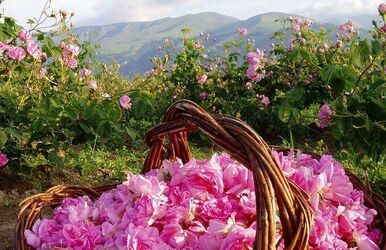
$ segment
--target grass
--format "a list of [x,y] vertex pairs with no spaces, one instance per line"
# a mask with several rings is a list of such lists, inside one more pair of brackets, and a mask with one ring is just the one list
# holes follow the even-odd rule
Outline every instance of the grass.
[[[60,154],[61,162],[61,166],[54,166],[47,164],[45,159],[38,156],[25,159],[29,165],[34,167],[32,173],[22,176],[17,180],[10,174],[11,178],[2,180],[2,186],[7,185],[3,182],[9,181],[11,186],[15,183],[21,183],[25,190],[34,189],[41,191],[58,184],[96,186],[105,184],[118,183],[123,181],[129,172],[135,173],[139,173],[146,158],[148,150],[143,144],[130,148],[124,147],[113,150],[102,148],[94,149],[89,145],[84,145],[81,147],[75,147],[65,153]],[[361,177],[362,180],[368,181],[375,191],[381,193],[386,199],[386,178],[385,157],[379,162],[375,162],[371,159],[367,158],[357,161],[356,156],[343,151],[336,154],[335,158],[354,173]],[[190,147],[195,158],[204,159],[208,159],[216,152],[221,151],[217,148],[211,147],[206,143],[202,143],[203,147],[193,143]],[[323,143],[318,147],[313,147],[314,151],[318,153],[323,152]]]

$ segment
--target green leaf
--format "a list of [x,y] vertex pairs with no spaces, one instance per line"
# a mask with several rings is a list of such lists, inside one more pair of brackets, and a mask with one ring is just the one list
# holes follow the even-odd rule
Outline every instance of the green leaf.
[[291,107],[287,105],[283,104],[285,105],[280,106],[279,111],[278,109],[279,119],[284,122],[288,122],[290,120],[291,116]]
[[290,103],[300,103],[302,100],[304,96],[305,92],[304,88],[294,88],[290,90],[286,93],[287,101]]
[[15,128],[8,127],[7,129],[6,127],[4,131],[10,135],[12,137],[18,140],[20,140],[22,138],[22,134],[20,133],[19,129]]
[[5,145],[7,141],[8,140],[7,135],[4,131],[0,131],[0,148],[3,148]]
[[86,134],[91,134],[92,132],[92,131],[87,125],[83,123],[79,123],[80,127],[83,129]]
[[312,63],[313,59],[312,56],[307,50],[303,48],[299,48],[298,50],[300,54],[304,59],[307,63]]
[[355,65],[361,68],[365,66],[363,66],[369,59],[369,57],[372,53],[372,44],[370,40],[363,40],[353,49],[352,56],[352,60]]
[[134,141],[138,136],[138,134],[134,129],[127,127],[125,127],[125,130],[128,135],[130,138],[130,139]]
[[382,52],[382,43],[381,41],[377,39],[378,40],[373,40],[372,43],[372,53],[373,55],[377,55],[378,53]]
[[378,100],[371,96],[368,96],[367,98],[368,102],[365,107],[368,114],[370,118],[380,121],[385,121],[386,119],[386,100],[385,100],[382,102]]
[[340,67],[332,65],[329,65],[323,69],[321,74],[322,80],[323,80],[330,84],[332,89],[336,94],[340,94],[345,91],[352,91],[355,86],[356,80],[356,75],[352,68],[351,68],[344,66],[340,66]]

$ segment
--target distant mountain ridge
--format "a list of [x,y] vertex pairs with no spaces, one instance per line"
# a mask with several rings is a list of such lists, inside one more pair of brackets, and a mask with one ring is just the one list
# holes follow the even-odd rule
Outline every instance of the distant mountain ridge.
[[[191,36],[198,37],[202,32],[211,34],[208,46],[217,49],[225,42],[238,37],[238,27],[244,27],[248,29],[248,33],[247,38],[254,39],[258,48],[269,48],[271,42],[270,38],[273,33],[281,29],[282,25],[274,21],[291,15],[290,14],[278,12],[272,12],[254,16],[245,20],[242,20],[213,12],[206,12],[198,14],[190,14],[175,18],[165,18],[153,21],[143,22],[133,22],[112,24],[99,26],[87,26],[76,28],[74,31],[82,37],[100,44],[101,48],[98,51],[98,56],[100,60],[105,61],[115,60],[121,64],[121,74],[126,75],[137,73],[142,73],[152,67],[149,58],[160,54],[158,48],[162,45],[165,39],[169,39],[173,41],[178,45],[181,41],[182,35],[181,30],[189,27]],[[323,26],[330,27],[336,27],[331,24],[323,24]],[[317,23],[315,25],[320,27],[321,24]]]

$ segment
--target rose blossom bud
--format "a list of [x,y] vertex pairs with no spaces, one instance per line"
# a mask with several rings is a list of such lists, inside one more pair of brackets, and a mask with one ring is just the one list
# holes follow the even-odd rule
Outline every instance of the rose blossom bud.
[[382,28],[381,26],[381,30],[384,32],[386,32],[386,24],[384,24]]
[[91,89],[95,89],[94,90],[98,88],[97,82],[95,80],[90,80],[88,83],[88,85]]
[[270,101],[268,97],[264,95],[262,95],[262,99],[261,100],[262,104],[265,104],[263,105],[268,106],[270,103]]
[[41,76],[45,76],[46,75],[48,71],[47,68],[43,67],[41,69],[40,67],[39,73]]
[[197,76],[197,78],[196,78],[199,84],[203,85],[207,80],[207,78],[208,78],[206,74],[202,74],[204,75]]
[[92,71],[86,68],[83,68],[80,70],[80,74],[81,78],[85,78],[86,77],[92,73]]
[[253,86],[251,82],[247,82],[245,85],[245,86],[248,90],[252,88],[252,86]]
[[244,36],[248,34],[248,32],[247,28],[239,28],[238,31],[240,36]]
[[338,48],[340,48],[344,45],[343,44],[342,40],[337,40],[335,45],[337,49]]
[[29,30],[23,29],[19,31],[18,35],[19,39],[25,42],[32,39],[32,34],[28,31]]
[[386,15],[386,3],[381,3],[378,7],[378,11],[380,15]]
[[329,105],[327,104],[323,104],[325,105],[322,105],[319,111],[318,116],[318,120],[317,124],[320,128],[324,128],[329,126],[331,124],[332,120],[331,118],[334,113],[331,109]]
[[131,98],[129,96],[125,95],[124,95],[120,97],[119,102],[121,107],[126,110],[131,110],[132,105]]
[[67,12],[64,10],[60,10],[59,13],[64,17],[68,16],[67,15]]
[[207,93],[208,92],[204,91],[200,93],[199,96],[200,100],[204,101],[205,100],[207,99]]

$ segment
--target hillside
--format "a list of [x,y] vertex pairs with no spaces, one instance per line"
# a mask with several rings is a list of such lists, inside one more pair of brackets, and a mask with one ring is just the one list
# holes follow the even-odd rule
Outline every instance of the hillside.
[[[207,45],[211,50],[219,50],[223,43],[238,37],[238,27],[244,27],[248,28],[248,33],[247,38],[256,40],[256,46],[262,48],[268,48],[271,43],[270,37],[272,33],[280,29],[282,25],[274,21],[290,15],[285,13],[273,12],[257,15],[246,20],[242,20],[212,12],[208,12],[197,14],[191,14],[176,18],[165,18],[153,21],[145,22],[138,22],[120,23],[101,26],[86,26],[75,29],[75,32],[85,38],[100,44],[99,59],[103,61],[110,61],[114,59],[121,64],[121,73],[124,75],[135,73],[142,73],[152,67],[149,58],[159,54],[158,48],[166,38],[173,40],[177,48],[181,41],[182,34],[181,29],[189,27],[191,36],[195,37],[199,36],[200,32],[210,33],[210,38]],[[323,26],[332,27],[334,25],[324,24]],[[320,24],[316,23],[314,28],[320,27]]]

